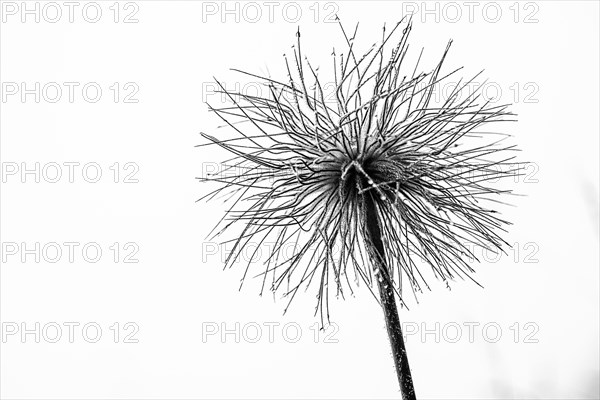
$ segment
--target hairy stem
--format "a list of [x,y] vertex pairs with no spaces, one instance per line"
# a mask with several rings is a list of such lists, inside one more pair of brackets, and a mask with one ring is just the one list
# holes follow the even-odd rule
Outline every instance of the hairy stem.
[[380,272],[376,274],[379,292],[389,338],[392,350],[395,366],[403,400],[416,400],[407,354],[402,334],[401,326],[397,306],[395,300],[394,290],[391,280],[390,270],[386,264],[383,256],[384,252],[384,246],[381,237],[381,229],[379,223],[376,206],[372,194],[369,193],[364,196],[365,200],[365,223],[370,242],[374,251],[375,263],[379,266]]

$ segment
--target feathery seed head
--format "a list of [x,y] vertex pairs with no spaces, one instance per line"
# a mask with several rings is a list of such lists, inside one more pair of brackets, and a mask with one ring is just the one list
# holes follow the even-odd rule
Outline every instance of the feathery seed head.
[[[318,73],[302,55],[299,36],[294,51],[294,73],[287,58],[288,79],[285,83],[247,73],[263,82],[267,95],[254,96],[222,90],[233,103],[233,107],[211,108],[234,136],[228,139],[202,134],[212,144],[220,146],[236,156],[226,164],[226,169],[242,169],[239,173],[200,179],[220,183],[219,188],[204,197],[226,194],[233,204],[222,221],[218,235],[235,223],[243,225],[243,231],[232,240],[233,249],[225,263],[231,267],[249,244],[259,245],[270,240],[272,245],[260,273],[263,289],[270,275],[270,290],[282,289],[291,302],[299,288],[317,282],[318,309],[328,314],[329,279],[333,278],[338,296],[364,281],[371,290],[374,278],[387,279],[403,302],[406,288],[416,293],[428,286],[421,271],[424,261],[438,279],[445,281],[468,277],[474,272],[464,257],[474,257],[471,244],[499,252],[505,243],[499,235],[506,223],[497,214],[498,195],[507,191],[493,188],[492,182],[518,174],[519,165],[511,162],[515,148],[503,144],[506,136],[480,128],[491,123],[511,120],[506,105],[492,106],[476,92],[465,95],[464,90],[471,81],[461,83],[441,102],[434,101],[434,90],[456,70],[442,77],[441,70],[450,42],[438,64],[428,72],[416,73],[417,67],[406,68],[404,64],[411,25],[410,20],[401,32],[400,39],[389,53],[386,49],[401,23],[387,33],[384,26],[382,42],[361,55],[356,53],[354,42],[356,32],[350,37],[341,29],[348,47],[344,55],[333,52],[334,102],[327,101]],[[373,248],[367,227],[369,219],[375,224],[385,253],[380,255],[391,272],[383,274],[372,256]],[[285,254],[283,247],[290,243],[296,244],[294,255]],[[254,267],[248,262],[243,277]]]

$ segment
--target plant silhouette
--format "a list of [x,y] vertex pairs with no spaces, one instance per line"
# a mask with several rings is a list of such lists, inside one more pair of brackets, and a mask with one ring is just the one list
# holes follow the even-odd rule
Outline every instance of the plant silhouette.
[[[329,319],[329,294],[333,285],[336,295],[344,297],[363,281],[382,306],[403,400],[416,398],[402,334],[397,304],[404,307],[406,292],[416,295],[429,287],[423,266],[446,285],[457,278],[472,279],[473,270],[465,258],[475,258],[472,245],[496,252],[509,245],[501,238],[506,223],[495,208],[509,191],[493,187],[496,181],[519,174],[519,164],[513,162],[515,146],[505,144],[508,135],[481,128],[490,124],[515,120],[507,105],[494,105],[482,100],[481,92],[467,90],[479,74],[464,83],[461,79],[444,99],[436,101],[438,88],[461,68],[442,75],[441,70],[452,41],[432,70],[418,73],[418,62],[406,67],[411,21],[402,20],[388,31],[384,26],[380,42],[361,54],[354,48],[358,27],[349,36],[340,23],[346,49],[342,52],[333,51],[333,93],[326,93],[324,81],[302,52],[299,31],[291,60],[284,57],[288,75],[283,81],[235,70],[260,81],[264,94],[252,95],[228,91],[217,81],[221,93],[230,100],[230,106],[210,109],[222,120],[231,137],[201,134],[208,141],[199,146],[216,145],[234,155],[218,173],[198,179],[218,183],[218,188],[202,197],[210,199],[223,194],[232,204],[218,226],[216,237],[235,224],[243,226],[241,233],[231,240],[234,245],[224,265],[232,266],[250,244],[258,246],[269,241],[272,245],[259,274],[263,288],[282,292],[288,299],[286,311],[301,287],[317,286],[317,309],[323,322]],[[282,250],[292,242],[296,250],[292,256]],[[254,264],[248,261],[241,282]]]

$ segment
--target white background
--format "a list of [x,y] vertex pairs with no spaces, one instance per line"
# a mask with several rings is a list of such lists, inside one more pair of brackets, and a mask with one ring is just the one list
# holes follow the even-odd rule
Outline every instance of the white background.
[[[285,79],[283,53],[290,54],[298,25],[302,31],[303,51],[324,75],[331,73],[331,49],[344,47],[338,24],[323,21],[335,9],[349,31],[360,20],[359,37],[362,50],[380,38],[383,23],[394,24],[408,8],[401,2],[338,2],[333,5],[300,2],[282,16],[285,3],[275,3],[271,23],[267,5],[257,1],[262,16],[254,23],[256,9],[238,3],[238,14],[224,15],[222,3],[141,1],[120,5],[116,24],[113,1],[98,2],[103,16],[94,24],[81,15],[86,2],[79,2],[70,23],[67,6],[58,2],[63,18],[51,24],[55,11],[38,2],[40,21],[33,14],[22,16],[22,2],[2,2],[0,79],[3,85],[1,109],[2,220],[1,314],[2,326],[0,396],[6,398],[398,398],[399,394],[381,311],[365,288],[346,301],[332,299],[332,320],[337,326],[315,337],[314,291],[306,292],[283,317],[284,299],[258,296],[260,283],[250,282],[238,293],[242,267],[222,272],[220,257],[207,257],[205,237],[225,209],[220,203],[194,202],[208,189],[196,181],[207,162],[227,157],[213,148],[193,148],[201,142],[200,131],[213,132],[219,121],[206,110],[205,100],[219,106],[220,97],[206,89],[215,76],[231,88],[248,80],[229,71],[233,67]],[[420,330],[406,339],[417,394],[423,399],[512,398],[598,398],[598,290],[598,102],[599,3],[585,2],[477,3],[471,15],[465,2],[426,4],[433,14],[422,14],[423,2],[409,4],[417,9],[411,41],[412,54],[425,47],[424,68],[431,68],[450,38],[454,40],[446,68],[465,66],[460,76],[468,77],[485,68],[483,76],[500,88],[501,102],[512,102],[520,122],[505,127],[522,150],[519,158],[537,165],[529,180],[521,179],[513,186],[524,197],[514,197],[504,215],[514,223],[507,238],[516,248],[498,260],[485,260],[476,268],[483,290],[468,282],[457,282],[449,292],[441,283],[430,282],[433,289],[401,312],[401,320]],[[31,250],[37,241],[41,247],[49,243],[78,242],[73,263],[65,252],[57,263],[23,253],[22,243]],[[62,97],[53,104],[54,93],[20,96],[7,93],[24,82],[28,89],[54,82],[63,85]],[[85,261],[80,250],[85,243],[97,243],[104,253],[97,263]],[[90,81],[102,87],[102,96],[95,104],[84,99],[81,88]],[[103,175],[97,183],[87,183],[80,167],[97,162]],[[80,329],[87,323],[99,324],[103,333],[97,343],[89,343],[93,330],[85,337]],[[239,322],[239,344],[234,334],[203,336],[208,326],[234,330]],[[62,178],[54,184],[42,175],[44,165],[53,178],[52,162],[62,165]],[[139,248],[136,264],[123,262],[129,241]],[[135,163],[137,183],[124,183],[127,162]],[[123,102],[127,82],[138,88],[134,103]],[[33,174],[21,176],[21,165],[31,168],[40,163],[40,183]],[[33,329],[40,323],[39,344],[33,332],[21,337],[21,328]],[[79,163],[71,184],[65,162]],[[125,343],[124,336],[137,325],[136,343]],[[78,82],[71,103],[64,82]],[[70,344],[67,322],[80,323]],[[62,326],[62,337],[53,344],[54,324]],[[117,241],[121,249],[116,262],[110,246]],[[438,322],[439,340],[431,333],[422,338],[422,328],[435,332]],[[456,326],[463,327],[457,344],[452,342]],[[120,92],[116,103],[111,86],[117,81]],[[121,172],[116,182],[112,165],[118,161]],[[467,324],[477,324],[471,344]],[[123,18],[133,12],[137,23],[124,23]],[[267,325],[275,324],[272,344]],[[262,336],[251,344],[259,326]],[[121,333],[115,344],[115,322]],[[498,326],[502,336],[492,344]],[[293,343],[298,328],[302,336]],[[20,332],[7,334],[16,325]],[[481,327],[492,325],[485,335]]]

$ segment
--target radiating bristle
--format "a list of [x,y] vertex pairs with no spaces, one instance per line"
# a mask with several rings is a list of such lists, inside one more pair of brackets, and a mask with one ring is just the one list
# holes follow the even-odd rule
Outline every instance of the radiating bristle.
[[[335,92],[333,105],[327,100],[318,73],[302,55],[299,35],[294,51],[295,68],[285,59],[289,76],[286,83],[248,73],[252,77],[261,79],[269,93],[263,97],[229,92],[218,83],[234,106],[212,109],[236,136],[225,140],[202,133],[204,138],[236,155],[227,164],[231,170],[240,171],[201,179],[220,183],[220,187],[209,195],[226,193],[234,204],[220,224],[225,228],[239,221],[244,227],[241,235],[233,239],[233,250],[225,263],[231,267],[247,244],[273,243],[261,272],[264,289],[267,275],[271,275],[271,290],[283,290],[291,302],[298,290],[314,281],[318,282],[318,309],[328,317],[329,278],[334,278],[336,293],[341,295],[362,279],[370,289],[376,274],[365,247],[363,197],[374,195],[385,251],[384,258],[392,270],[391,279],[401,300],[408,286],[415,293],[429,287],[421,270],[427,264],[438,279],[445,281],[468,277],[474,271],[464,257],[474,257],[471,244],[498,252],[506,244],[500,235],[506,223],[493,208],[498,195],[507,191],[493,188],[492,182],[505,177],[514,177],[520,165],[512,162],[514,146],[504,145],[505,135],[478,130],[485,124],[512,120],[506,105],[496,106],[482,103],[478,92],[465,95],[464,90],[469,82],[457,86],[441,104],[436,104],[432,97],[437,84],[449,76],[440,73],[450,43],[435,68],[428,72],[416,73],[416,68],[403,66],[412,25],[408,21],[390,55],[385,51],[401,22],[384,35],[382,42],[362,55],[356,54],[353,37],[344,36],[348,47],[344,54],[333,51]],[[296,252],[291,256],[282,250],[289,243],[296,243]],[[251,266],[248,262],[244,278]]]

